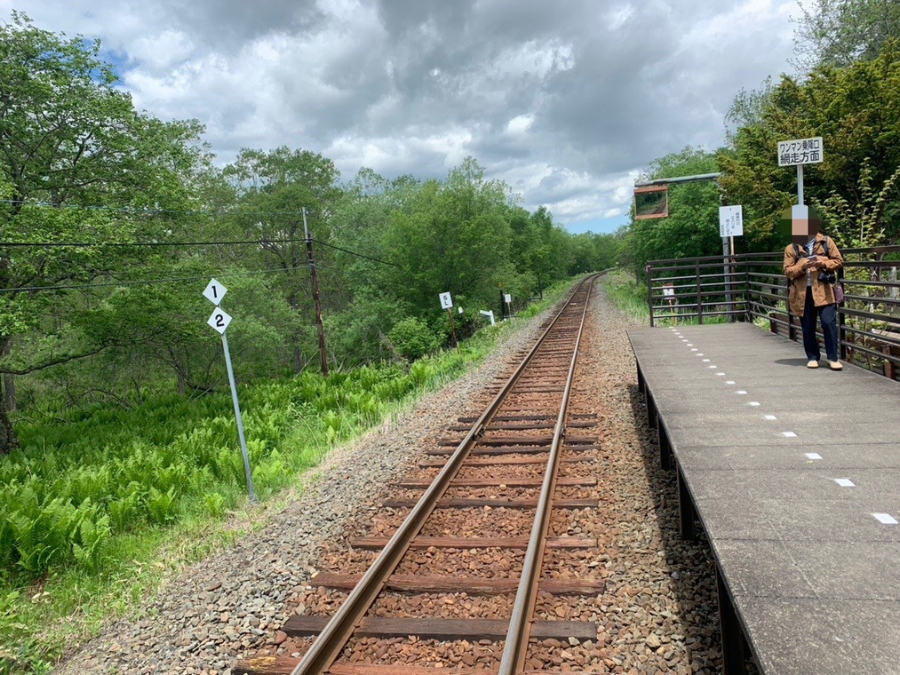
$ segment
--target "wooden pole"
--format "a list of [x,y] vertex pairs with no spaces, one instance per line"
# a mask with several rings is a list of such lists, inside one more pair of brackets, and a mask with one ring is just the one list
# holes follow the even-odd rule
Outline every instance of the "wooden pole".
[[452,309],[448,307],[447,311],[450,325],[455,347],[458,348],[459,346],[458,340],[455,331],[455,327],[452,314]]
[[307,211],[305,207],[303,209],[303,218],[307,250],[308,262],[310,271],[317,326],[320,356],[321,371],[323,376],[327,377],[329,373],[328,366],[326,344],[318,282],[317,270],[314,255],[313,242],[311,237],[307,219]]

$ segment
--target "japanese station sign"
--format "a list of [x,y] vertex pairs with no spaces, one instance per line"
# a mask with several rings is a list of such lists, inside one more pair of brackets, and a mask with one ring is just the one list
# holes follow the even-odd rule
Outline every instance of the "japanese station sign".
[[824,162],[824,146],[822,137],[813,137],[815,138],[789,140],[778,142],[778,166],[780,167],[819,163]]
[[743,236],[742,211],[742,205],[734,205],[732,206],[720,206],[719,211],[720,237]]

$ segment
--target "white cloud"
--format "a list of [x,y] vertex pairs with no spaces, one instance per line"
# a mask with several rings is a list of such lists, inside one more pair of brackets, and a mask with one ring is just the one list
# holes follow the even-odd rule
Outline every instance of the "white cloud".
[[[16,0],[14,4],[46,29],[102,38],[105,47],[128,61],[122,79],[137,105],[162,118],[197,118],[207,126],[207,139],[224,163],[242,147],[272,148],[283,144],[313,150],[332,158],[346,177],[366,165],[386,175],[440,176],[472,153],[491,177],[506,180],[530,208],[546,204],[561,222],[597,219],[628,212],[634,175],[654,158],[691,144],[714,148],[723,141],[723,116],[736,93],[786,69],[791,52],[793,0],[656,0],[598,3],[594,0],[569,0],[564,7],[541,0],[273,0],[251,4],[240,0],[121,0],[98,7],[96,0]],[[8,16],[14,0],[0,0],[0,11]]]

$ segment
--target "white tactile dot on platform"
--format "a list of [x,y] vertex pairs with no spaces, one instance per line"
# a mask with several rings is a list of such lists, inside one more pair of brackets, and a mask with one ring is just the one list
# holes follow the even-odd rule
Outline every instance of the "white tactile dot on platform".
[[796,432],[790,431],[786,431],[781,433],[782,436],[786,438],[796,438],[797,436]]
[[[746,395],[748,392],[744,390],[739,390],[735,393],[738,395]],[[750,404],[753,405],[753,403]]]
[[822,456],[817,453],[805,453],[805,456],[810,460],[821,460]]
[[837,484],[842,487],[855,487],[855,485],[850,479],[842,478],[834,479]]
[[765,419],[769,421],[773,421],[778,419],[777,418],[775,415],[765,415],[764,418]]
[[[753,407],[757,407],[761,405],[759,402],[755,401],[752,401],[747,404]],[[747,393],[745,392],[738,392],[739,394],[743,393]]]
[[875,517],[880,523],[888,525],[898,525],[898,520],[893,517],[889,514],[885,513],[872,513],[873,517]]
[[704,364],[705,363],[708,363],[712,360],[708,359],[703,359]]
[[737,383],[735,381],[729,380],[730,381],[726,381],[727,386],[728,385],[733,385]]
[[725,373],[721,372],[716,373],[717,376],[725,376]]

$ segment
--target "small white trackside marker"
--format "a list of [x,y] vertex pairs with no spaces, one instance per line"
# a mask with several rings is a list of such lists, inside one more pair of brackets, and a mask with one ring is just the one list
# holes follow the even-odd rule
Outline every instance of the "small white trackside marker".
[[717,372],[716,375],[719,376],[725,376],[725,373],[721,372]]
[[715,369],[718,367],[715,365],[711,365],[710,364],[709,369]]
[[790,431],[786,431],[781,433],[781,435],[786,438],[796,438],[797,436],[798,435],[794,432]]
[[692,347],[694,346],[690,343],[688,343],[687,345],[688,347]]
[[810,460],[821,460],[822,456],[817,453],[805,453],[805,456]]
[[[748,392],[744,390],[739,390],[735,393],[738,395],[746,395]],[[752,406],[752,403],[751,404]]]
[[835,479],[835,481],[839,486],[844,487],[855,487],[855,484],[851,480],[844,478]]
[[727,386],[728,385],[733,385],[737,383],[735,381],[729,380],[730,381],[726,381]]
[[765,419],[769,421],[772,421],[777,420],[777,417],[773,415],[765,415],[764,418]]
[[[752,401],[747,404],[753,407],[757,407],[761,405],[760,403],[755,401]],[[745,392],[737,392],[740,393],[747,393]]]
[[880,523],[888,525],[898,525],[898,520],[894,518],[890,515],[886,513],[872,513],[873,517],[875,517]]
[[703,359],[704,364],[705,363],[709,363],[710,361],[710,359]]
[[690,351],[695,352],[699,351],[698,350],[697,348],[694,348]]

